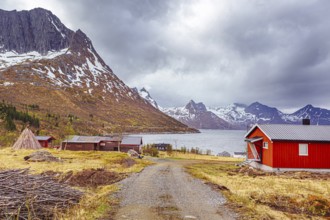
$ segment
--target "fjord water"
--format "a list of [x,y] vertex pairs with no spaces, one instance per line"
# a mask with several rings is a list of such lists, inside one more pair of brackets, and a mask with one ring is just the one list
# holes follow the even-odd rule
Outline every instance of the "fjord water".
[[172,145],[174,149],[179,149],[182,147],[186,147],[190,149],[194,146],[194,148],[199,147],[205,154],[206,150],[211,150],[212,154],[216,154],[226,151],[232,154],[238,151],[245,151],[245,147],[244,136],[246,132],[245,130],[201,130],[200,129],[201,133],[186,134],[142,134],[144,144],[163,143],[173,144]]

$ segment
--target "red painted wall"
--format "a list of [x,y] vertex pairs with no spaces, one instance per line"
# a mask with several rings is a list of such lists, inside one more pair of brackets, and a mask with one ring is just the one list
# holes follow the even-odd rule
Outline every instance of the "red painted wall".
[[123,152],[129,152],[127,151],[131,149],[136,151],[139,152],[139,146],[135,145],[120,145],[120,151]]
[[44,141],[40,140],[38,141],[42,147],[47,148],[48,146],[48,141]]
[[[273,165],[273,150],[274,146],[273,144],[267,136],[257,127],[248,137],[248,138],[257,137],[255,136],[263,137],[263,140],[255,143],[257,151],[259,151],[258,152],[260,156],[260,151],[262,154],[262,158],[261,163],[272,167]],[[263,142],[268,142],[268,149],[266,149],[262,148],[263,144]],[[248,155],[251,153],[249,147],[248,148]]]
[[93,143],[68,143],[62,142],[62,149],[76,151],[91,151],[96,150],[94,149],[98,147]]
[[[283,141],[279,142],[274,142],[274,162],[273,167],[278,168],[325,168],[330,169],[330,143],[320,143],[314,142],[310,143],[306,142],[286,142]],[[299,143],[308,143],[308,156],[299,156]]]

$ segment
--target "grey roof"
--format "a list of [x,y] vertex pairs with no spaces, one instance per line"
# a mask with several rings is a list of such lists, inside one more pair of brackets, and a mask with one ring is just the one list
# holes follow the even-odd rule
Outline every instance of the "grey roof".
[[35,138],[39,141],[48,141],[50,139],[56,139],[54,137],[50,136],[35,136]]
[[74,143],[98,143],[102,141],[110,141],[113,139],[110,137],[94,136],[78,136],[76,135],[71,138],[72,139],[67,140],[67,142]]
[[234,152],[234,155],[246,155],[248,153],[244,152]]
[[262,132],[271,140],[281,140],[304,141],[319,141],[330,142],[330,126],[318,125],[294,125],[272,124],[264,124],[262,125],[256,125],[252,128],[250,130],[245,136],[246,137],[253,131],[258,127],[259,127]]
[[142,137],[126,136],[124,136],[122,140],[121,145],[141,145],[143,144],[142,139]]

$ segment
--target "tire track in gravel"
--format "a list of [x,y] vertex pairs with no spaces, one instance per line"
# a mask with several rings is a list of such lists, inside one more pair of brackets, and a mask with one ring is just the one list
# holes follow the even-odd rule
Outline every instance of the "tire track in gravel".
[[212,190],[210,186],[184,172],[183,161],[170,160],[164,159],[157,159],[155,165],[145,168],[141,173],[135,174],[120,182],[121,191],[118,194],[121,201],[118,211],[114,219],[119,220],[170,220],[189,219],[208,220],[231,219],[237,218],[236,214],[228,209],[225,205],[226,200],[220,193]]

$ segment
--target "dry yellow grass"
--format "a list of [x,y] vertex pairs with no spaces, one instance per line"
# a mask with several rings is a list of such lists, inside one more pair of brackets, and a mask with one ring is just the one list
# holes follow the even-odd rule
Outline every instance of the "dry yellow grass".
[[91,220],[103,218],[104,219],[108,219],[111,215],[115,208],[118,202],[117,199],[111,197],[111,194],[116,192],[118,189],[116,185],[109,185],[100,187],[96,189],[86,189],[85,195],[82,199],[79,204],[63,213],[57,212],[55,219],[62,220],[69,220],[73,219],[86,220]]
[[[91,169],[104,168],[104,169],[120,173],[128,173],[139,172],[146,166],[152,164],[147,160],[136,160],[136,164],[130,167],[127,167],[121,163],[122,159],[127,158],[127,154],[118,152],[83,151],[60,151],[52,149],[42,149],[50,152],[56,157],[60,157],[62,162],[28,162],[24,160],[24,157],[36,151],[34,150],[19,150],[15,151],[10,148],[5,148],[0,150],[0,169],[9,169],[30,168],[30,173],[39,174],[46,171],[62,172],[64,174],[71,171],[74,173],[87,169]],[[85,194],[79,204],[69,209],[64,213],[59,212],[55,213],[55,219],[76,219],[89,220],[101,218],[107,218],[116,203],[116,199],[112,198],[111,194],[117,191],[117,186],[112,184],[112,185],[101,186],[94,188],[79,187],[78,189],[84,192]]]
[[[281,175],[250,176],[232,171],[239,169],[231,162],[216,162],[212,161],[201,164],[195,164],[187,167],[190,173],[199,178],[204,179],[210,182],[227,187],[231,192],[224,192],[225,196],[237,207],[241,207],[245,216],[251,219],[320,219],[327,208],[326,205],[322,207],[315,203],[315,207],[308,205],[314,202],[327,202],[330,206],[330,183],[329,179],[325,180],[319,179],[294,179],[289,176]],[[305,214],[293,210],[300,210],[305,208],[308,209]]]
[[171,155],[170,155],[166,152],[161,152],[159,153],[159,157],[164,158],[180,159],[193,160],[197,160],[216,161],[227,161],[236,162],[238,163],[243,161],[244,159],[239,158],[227,157],[222,157],[211,155],[204,155],[188,153],[184,153],[173,151]]
[[127,157],[126,153],[114,152],[86,151],[66,151],[50,149],[42,149],[50,152],[56,157],[61,158],[62,162],[28,162],[24,160],[24,157],[36,151],[34,150],[19,150],[15,151],[10,148],[5,148],[0,151],[0,169],[6,169],[29,168],[31,173],[41,173],[45,171],[50,171],[61,172],[65,173],[69,171],[77,172],[86,169],[90,169],[105,168],[112,171],[124,173],[139,172],[146,166],[150,164],[150,162],[145,160],[135,160],[138,162],[133,166],[128,168],[124,167],[120,164],[120,160]]

